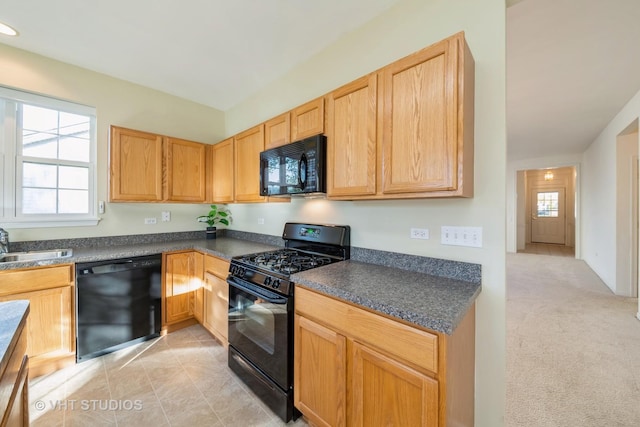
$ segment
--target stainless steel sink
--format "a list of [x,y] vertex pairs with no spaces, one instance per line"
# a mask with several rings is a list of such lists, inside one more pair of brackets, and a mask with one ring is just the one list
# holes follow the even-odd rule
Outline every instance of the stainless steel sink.
[[36,251],[22,252],[12,252],[0,254],[0,263],[5,262],[23,262],[53,259],[71,257],[74,252],[70,249],[55,249],[51,250]]

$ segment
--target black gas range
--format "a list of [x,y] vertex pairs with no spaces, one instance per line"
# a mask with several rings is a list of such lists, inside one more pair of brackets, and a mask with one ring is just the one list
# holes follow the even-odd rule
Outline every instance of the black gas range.
[[293,353],[294,285],[290,279],[290,274],[350,259],[350,226],[286,223],[282,235],[286,248],[240,256],[232,258],[228,277],[229,289],[229,366],[270,408],[286,422],[295,417],[293,405]]

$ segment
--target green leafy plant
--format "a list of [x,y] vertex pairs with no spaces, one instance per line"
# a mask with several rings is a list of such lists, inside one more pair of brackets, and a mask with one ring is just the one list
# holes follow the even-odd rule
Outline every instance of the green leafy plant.
[[232,218],[231,213],[228,208],[222,206],[218,207],[217,205],[213,204],[208,214],[197,217],[197,222],[206,222],[209,227],[213,227],[219,223],[223,224],[227,226],[232,222]]

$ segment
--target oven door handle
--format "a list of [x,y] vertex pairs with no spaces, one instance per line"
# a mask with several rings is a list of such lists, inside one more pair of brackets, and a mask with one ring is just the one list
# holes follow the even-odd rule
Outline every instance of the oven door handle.
[[265,300],[270,303],[274,304],[278,304],[282,305],[287,304],[287,298],[279,296],[276,294],[265,290],[246,281],[234,277],[230,277],[226,280],[230,285],[235,287],[254,296]]

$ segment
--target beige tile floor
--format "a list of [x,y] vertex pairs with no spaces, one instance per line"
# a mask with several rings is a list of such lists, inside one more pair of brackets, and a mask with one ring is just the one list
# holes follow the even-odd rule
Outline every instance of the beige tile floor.
[[[29,383],[30,416],[31,426],[61,427],[76,426],[133,426],[137,427],[186,426],[190,427],[257,426],[281,426],[285,424],[253,395],[246,387],[227,367],[227,351],[200,326],[196,325],[110,354],[81,363],[42,377],[31,379]],[[299,427],[308,425],[300,418],[286,425]]]

